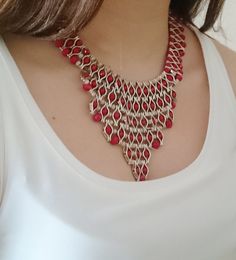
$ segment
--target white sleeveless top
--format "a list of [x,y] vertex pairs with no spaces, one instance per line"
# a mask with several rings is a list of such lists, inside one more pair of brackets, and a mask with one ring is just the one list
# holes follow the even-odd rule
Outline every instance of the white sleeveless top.
[[1,37],[0,40],[0,129],[1,133],[0,148],[0,173],[2,180],[0,223],[0,260],[138,260],[236,260],[236,99],[223,61],[211,38],[194,28],[194,30],[200,41],[206,65],[210,90],[210,107],[208,127],[203,147],[197,157],[191,164],[172,175],[144,182],[133,182],[116,180],[103,176],[89,168],[77,159],[66,147],[55,133],[35,102],[15,62]]

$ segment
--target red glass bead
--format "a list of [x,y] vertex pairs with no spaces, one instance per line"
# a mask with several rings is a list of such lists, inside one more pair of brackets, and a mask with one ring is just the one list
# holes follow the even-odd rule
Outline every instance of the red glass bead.
[[102,112],[103,117],[104,116],[108,114],[108,110],[107,107],[104,107],[101,112]]
[[79,53],[81,49],[79,48],[81,47],[75,47],[74,49],[73,47],[72,53]]
[[107,78],[108,83],[114,82],[113,81],[113,76],[111,75],[110,74]]
[[62,51],[62,55],[66,56],[67,55],[71,52],[71,49],[69,48],[64,48]]
[[81,39],[78,39],[75,44],[75,45],[79,46],[83,45],[83,43]]
[[112,129],[108,124],[105,129],[106,132],[109,136],[112,132]]
[[160,141],[157,139],[155,139],[154,141],[153,139],[152,146],[154,149],[158,149],[160,145]]
[[105,71],[103,70],[102,69],[99,73],[99,74],[101,78],[105,76]]
[[166,122],[166,126],[167,128],[171,128],[172,126],[172,120],[171,119],[167,119]]
[[79,57],[76,55],[74,55],[70,57],[70,61],[73,65],[74,64],[79,60]]
[[92,80],[91,84],[92,88],[95,88],[97,85],[96,80]]
[[176,104],[173,100],[171,104],[172,105],[172,109],[174,109],[176,106]]
[[129,148],[127,151],[128,158],[131,158],[132,154],[131,150]]
[[141,143],[143,138],[142,137],[142,136],[139,132],[137,138],[137,139],[139,143]]
[[85,83],[83,84],[83,88],[85,91],[89,91],[92,87],[90,83]]
[[62,47],[64,44],[65,40],[61,39],[57,39],[56,41],[55,39],[55,46],[58,48]]
[[134,110],[137,112],[139,109],[139,105],[136,101],[134,104]]
[[84,48],[82,52],[83,52],[84,55],[86,55],[90,54],[90,50],[86,48]]
[[[146,166],[147,165],[143,165],[142,170],[142,172],[146,175],[148,170]],[[144,177],[145,177],[145,176],[144,175]]]
[[119,142],[119,138],[117,134],[113,134],[111,138],[110,144],[111,143],[113,145],[120,143]]
[[105,87],[103,87],[99,89],[99,92],[101,96],[105,94],[106,92],[106,91]]
[[139,178],[140,181],[145,181],[146,178],[145,177],[142,173]]
[[147,120],[144,118],[142,118],[141,123],[144,127],[145,126],[147,125]]
[[148,159],[150,155],[150,153],[148,149],[145,149],[144,151],[144,155],[146,159]]
[[90,62],[90,58],[89,57],[85,57],[83,60],[84,65],[85,64],[89,64]]
[[162,140],[163,139],[163,135],[161,131],[159,131],[158,134],[159,139]]
[[134,88],[132,86],[129,88],[129,92],[131,96],[132,95],[134,94]]
[[93,119],[96,123],[97,122],[101,121],[102,117],[102,116],[100,112],[98,112],[93,115]]
[[109,95],[109,98],[110,102],[114,101],[115,99],[115,95],[112,91]]
[[164,122],[164,117],[161,113],[159,116],[159,120],[162,122]]
[[173,89],[172,91],[172,97],[175,98],[176,98],[176,93]]
[[97,70],[97,68],[98,68],[96,64],[93,64],[91,67],[91,69],[93,72]]
[[97,108],[98,104],[97,100],[96,98],[93,102],[93,109],[95,110]]
[[124,134],[124,130],[122,129],[120,129],[118,133],[119,137],[122,138],[123,138]]
[[148,109],[148,106],[146,102],[143,102],[142,106],[145,111],[149,110]]
[[140,97],[142,93],[142,91],[140,87],[139,86],[137,89],[137,93]]
[[114,117],[117,121],[119,119],[121,115],[120,116],[120,112],[116,111],[114,114]]
[[164,106],[163,105],[163,103],[162,99],[158,98],[158,102],[157,102],[160,107]]
[[66,41],[66,47],[70,47],[74,44],[74,40],[70,40],[70,39]]

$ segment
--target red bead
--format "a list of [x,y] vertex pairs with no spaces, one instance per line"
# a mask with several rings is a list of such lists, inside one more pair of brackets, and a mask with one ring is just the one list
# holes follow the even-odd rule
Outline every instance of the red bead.
[[117,121],[120,117],[120,112],[116,111],[114,114],[114,117]]
[[144,127],[145,126],[147,125],[147,120],[144,118],[142,118],[141,123]]
[[121,85],[121,83],[120,78],[119,80],[118,78],[116,82],[118,87],[122,86]]
[[[146,175],[148,170],[146,166],[147,165],[143,165],[142,170],[142,172]],[[145,176],[144,175],[144,177],[145,177]]]
[[185,52],[186,51],[180,50],[179,51],[180,56],[184,56]]
[[96,64],[93,64],[91,67],[91,68],[93,72],[97,70],[97,68],[98,68]]
[[90,50],[86,48],[83,49],[83,54],[86,55],[90,54]]
[[89,57],[85,57],[83,60],[84,65],[85,64],[89,64],[90,62],[90,58]]
[[134,94],[134,88],[132,86],[129,88],[129,92],[131,96],[132,95]]
[[85,83],[83,84],[83,88],[85,91],[89,91],[92,87],[90,83]]
[[139,105],[136,101],[134,104],[134,110],[137,112],[139,109]]
[[81,39],[78,39],[75,44],[75,45],[79,46],[83,45],[83,43]]
[[172,120],[171,119],[167,119],[166,122],[166,126],[167,128],[171,128],[172,126]]
[[127,152],[128,158],[131,158],[132,153],[130,149],[128,149]]
[[62,51],[62,55],[66,56],[67,55],[71,52],[71,49],[69,48],[64,48]]
[[59,39],[55,40],[55,46],[58,47],[58,48],[63,46],[65,41],[62,39]]
[[153,139],[152,146],[154,149],[158,149],[160,145],[160,141],[157,139],[155,139],[154,141]]
[[109,98],[110,102],[114,101],[115,97],[115,95],[112,91],[109,95]]
[[164,117],[161,113],[159,116],[159,120],[162,122],[164,122]]
[[149,149],[148,151],[147,148],[144,152],[144,155],[146,159],[148,159],[150,155]]
[[159,139],[162,140],[163,139],[163,135],[162,132],[159,131],[158,134]]
[[171,104],[172,105],[172,109],[174,109],[176,106],[176,104],[173,100]]
[[173,89],[172,91],[172,97],[175,98],[176,98],[176,93]]
[[159,97],[158,99],[158,104],[161,108],[163,106],[163,102]]
[[71,52],[75,53],[79,53],[81,49],[79,48],[81,47],[77,47],[73,48],[73,51]]
[[70,47],[74,44],[74,40],[67,40],[66,43],[66,47]]
[[105,94],[106,92],[106,91],[104,87],[103,87],[99,89],[99,92],[101,96]]
[[145,177],[142,173],[139,178],[140,181],[145,181],[146,178]]
[[102,110],[102,115],[104,116],[108,114],[108,110],[107,107],[104,107]]
[[145,111],[149,110],[148,109],[148,106],[146,102],[143,102],[142,106]]
[[111,138],[110,144],[111,143],[113,145],[120,143],[119,142],[119,138],[117,134],[113,134]]
[[181,74],[177,74],[176,77],[177,80],[181,81],[183,77],[182,76]]
[[74,64],[79,60],[79,57],[76,55],[74,55],[70,57],[70,61],[73,65]]
[[108,124],[105,129],[106,132],[109,136],[112,132],[112,129]]
[[110,83],[114,80],[113,79],[112,75],[109,75],[107,79],[108,83]]
[[165,99],[169,104],[170,100],[169,96],[165,96]]
[[120,138],[122,138],[124,135],[124,130],[122,129],[120,129],[118,133]]
[[106,71],[102,70],[99,72],[100,77],[104,77],[105,76],[105,72]]
[[143,90],[144,94],[147,95],[148,95],[148,88],[145,86]]
[[172,75],[167,75],[167,79],[170,81],[173,81],[174,79]]
[[138,95],[140,96],[142,93],[142,91],[140,87],[138,87],[137,90]]
[[93,89],[94,88],[97,86],[96,80],[92,80],[91,84]]
[[93,115],[93,120],[97,122],[101,121],[102,117],[101,113],[99,112],[97,112],[97,113]]
[[89,72],[82,72],[82,77],[84,78],[88,78],[90,76]]
[[137,138],[139,143],[143,142],[142,141],[142,136],[139,132]]

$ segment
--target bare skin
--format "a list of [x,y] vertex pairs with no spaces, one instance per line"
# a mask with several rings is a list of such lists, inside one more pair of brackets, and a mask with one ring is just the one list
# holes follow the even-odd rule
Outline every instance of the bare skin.
[[[70,64],[50,42],[26,36],[19,36],[12,34],[5,34],[4,39],[24,78],[33,97],[51,126],[55,132],[71,153],[80,161],[96,172],[109,178],[125,181],[134,181],[130,169],[123,157],[120,146],[114,146],[107,144],[101,133],[101,124],[95,124],[89,116],[88,103],[91,97],[80,88],[79,71],[77,67]],[[130,80],[144,80],[153,78],[161,72],[167,40],[167,21],[169,1],[151,0],[147,3],[143,1],[114,0],[110,1],[105,0],[104,4],[96,17],[85,28],[81,33],[81,37],[97,58],[102,62],[109,65],[113,70]],[[164,145],[157,151],[153,151],[149,167],[150,167],[149,180],[156,179],[175,174],[193,162],[201,151],[206,135],[209,111],[209,88],[206,70],[200,45],[194,33],[187,26],[185,30],[187,45],[186,53],[184,59],[184,80],[177,87],[177,105],[175,109],[175,119],[173,127],[169,130],[164,131]],[[224,60],[236,95],[236,53],[214,40]]]

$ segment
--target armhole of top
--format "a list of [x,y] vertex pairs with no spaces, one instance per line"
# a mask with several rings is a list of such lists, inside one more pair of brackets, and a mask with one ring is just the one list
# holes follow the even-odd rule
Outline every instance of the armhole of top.
[[[6,180],[5,165],[5,148],[4,135],[4,131],[3,112],[3,106],[1,88],[4,86],[0,86],[0,208],[1,210],[3,200],[4,192],[6,184]],[[3,50],[2,51],[1,34],[0,36],[0,59],[2,59],[2,57],[1,53]],[[1,65],[0,68],[2,70],[4,70]],[[0,75],[2,74],[3,73],[3,71]]]
[[3,197],[4,191],[5,181],[4,164],[5,166],[4,157],[4,139],[3,134],[4,136],[3,122],[2,109],[1,100],[0,103],[0,208],[1,208]]
[[[236,110],[236,94],[233,87],[233,83],[232,81],[229,73],[224,60],[222,54],[218,48],[214,41],[215,40],[214,38],[210,36],[205,34],[208,39],[208,41],[210,41],[214,49],[219,61],[220,61],[222,69],[223,70],[222,73],[223,74],[227,84],[226,84],[228,88],[229,91],[227,91],[231,100],[233,105],[234,105],[234,109]],[[227,47],[226,45],[225,47]]]

